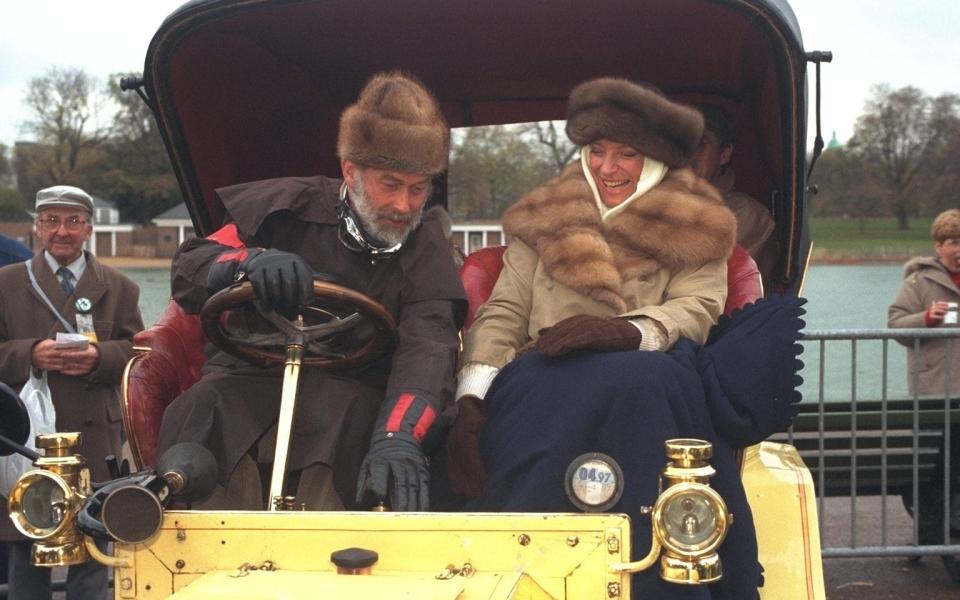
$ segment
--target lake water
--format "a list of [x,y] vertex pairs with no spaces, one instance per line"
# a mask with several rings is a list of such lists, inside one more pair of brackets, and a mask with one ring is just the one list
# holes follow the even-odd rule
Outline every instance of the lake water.
[[[902,275],[902,265],[816,265],[809,268],[804,294],[807,299],[806,330],[886,328],[887,310],[899,287]],[[165,269],[123,269],[141,287],[140,307],[146,324],[151,324],[157,319],[169,297],[169,271]],[[851,399],[850,342],[831,342],[827,351],[828,360],[824,382],[824,396],[828,399]],[[857,372],[856,395],[860,398],[880,397],[882,378],[882,351],[879,341],[857,343]],[[888,346],[889,355],[887,392],[889,397],[906,397],[905,349],[892,341]],[[819,354],[815,343],[806,343],[803,358],[805,362],[803,392],[806,401],[815,399],[819,391]]]

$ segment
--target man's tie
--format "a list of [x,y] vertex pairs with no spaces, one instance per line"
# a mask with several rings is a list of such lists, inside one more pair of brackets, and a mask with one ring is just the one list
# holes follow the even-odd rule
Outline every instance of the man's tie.
[[69,269],[65,267],[61,267],[57,270],[57,274],[61,277],[61,286],[66,296],[70,296],[74,290],[74,285],[72,281],[73,275]]

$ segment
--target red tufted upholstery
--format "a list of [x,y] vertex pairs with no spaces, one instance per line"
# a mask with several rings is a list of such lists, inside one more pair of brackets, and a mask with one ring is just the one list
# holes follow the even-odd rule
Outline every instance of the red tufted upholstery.
[[[150,351],[138,353],[128,364],[123,383],[123,403],[124,423],[138,468],[155,467],[158,434],[163,412],[168,404],[198,379],[206,358],[202,351],[206,342],[197,315],[187,315],[172,299],[155,325],[135,335],[134,341],[136,346],[148,346]],[[469,303],[465,328],[472,324],[477,309],[489,296],[502,268],[505,246],[494,246],[475,251],[468,256],[460,272]],[[746,251],[737,246],[728,261],[728,296],[725,308],[725,314],[762,296],[760,277],[756,264]]]
[[[198,380],[206,358],[203,349],[207,341],[202,331],[198,315],[186,314],[172,298],[155,324],[134,336],[134,346],[143,348],[128,363],[122,381],[122,406],[124,425],[137,468],[156,467],[158,435],[164,410],[177,396]],[[236,248],[243,246],[235,224],[228,224],[206,238]]]
[[762,279],[756,263],[746,250],[739,245],[735,245],[734,250],[727,262],[727,286],[728,294],[723,313],[728,315],[734,310],[742,307],[746,304],[754,302],[763,296]]
[[149,351],[138,352],[127,366],[123,383],[123,408],[124,424],[134,458],[139,468],[155,467],[158,433],[164,410],[169,403],[200,378],[200,371],[206,360],[203,350],[206,340],[201,328],[198,315],[186,314],[175,301],[170,300],[161,316],[153,326],[134,336],[134,346],[148,347]]
[[[505,246],[493,246],[474,251],[468,256],[460,270],[460,274],[469,304],[464,330],[472,325],[478,308],[488,299],[502,268]],[[728,295],[724,309],[724,314],[729,314],[734,310],[761,297],[763,293],[760,274],[754,259],[741,247],[737,244],[727,263],[727,275]]]

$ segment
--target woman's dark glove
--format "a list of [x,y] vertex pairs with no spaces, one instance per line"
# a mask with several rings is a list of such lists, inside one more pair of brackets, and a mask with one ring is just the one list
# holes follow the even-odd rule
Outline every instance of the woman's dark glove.
[[486,420],[484,400],[473,396],[463,396],[458,402],[458,413],[447,438],[447,473],[452,491],[469,499],[479,497],[482,493],[485,480],[485,467],[480,453],[479,434]]
[[535,349],[549,356],[559,356],[575,350],[615,351],[637,350],[642,340],[642,334],[637,327],[624,318],[605,318],[587,315],[576,315],[562,320],[550,327],[541,329],[535,344]]
[[207,280],[207,292],[212,294],[238,281],[249,280],[263,309],[267,311],[275,309],[287,318],[291,318],[295,316],[300,306],[307,303],[313,295],[313,271],[309,264],[299,255],[274,249],[243,248],[222,253],[209,270]]

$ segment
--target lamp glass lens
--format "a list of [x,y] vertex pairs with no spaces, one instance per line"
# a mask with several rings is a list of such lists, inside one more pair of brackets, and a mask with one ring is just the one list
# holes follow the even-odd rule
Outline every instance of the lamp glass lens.
[[709,498],[694,492],[679,494],[665,506],[663,521],[669,536],[676,543],[684,546],[693,547],[699,546],[710,540],[717,530],[717,514]]
[[64,490],[50,478],[42,477],[29,485],[24,491],[22,498],[22,510],[24,517],[30,524],[38,529],[52,529],[61,523],[65,516],[67,505]]

